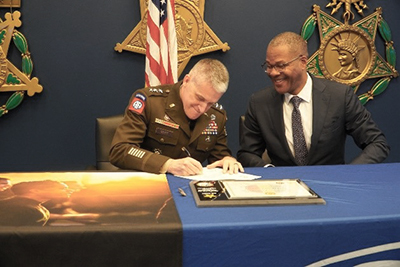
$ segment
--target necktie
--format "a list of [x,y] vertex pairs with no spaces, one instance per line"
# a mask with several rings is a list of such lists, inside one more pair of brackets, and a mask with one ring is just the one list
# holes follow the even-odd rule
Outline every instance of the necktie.
[[308,150],[306,145],[301,118],[301,114],[299,108],[300,102],[301,104],[302,99],[297,96],[293,96],[290,101],[293,105],[292,120],[292,126],[293,138],[295,159],[298,165],[306,165],[307,163]]

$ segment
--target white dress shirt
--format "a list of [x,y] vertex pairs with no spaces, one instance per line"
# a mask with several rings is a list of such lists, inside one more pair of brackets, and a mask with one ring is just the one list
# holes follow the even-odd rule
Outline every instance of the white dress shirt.
[[[307,72],[307,80],[305,85],[297,96],[303,99],[299,107],[301,115],[304,134],[306,143],[308,150],[310,149],[312,132],[312,127],[313,123],[312,120],[313,116],[312,101],[312,79]],[[285,98],[283,105],[283,113],[285,129],[285,133],[288,144],[291,151],[294,156],[293,136],[292,131],[292,116],[293,106],[290,101],[293,95],[286,93]]]

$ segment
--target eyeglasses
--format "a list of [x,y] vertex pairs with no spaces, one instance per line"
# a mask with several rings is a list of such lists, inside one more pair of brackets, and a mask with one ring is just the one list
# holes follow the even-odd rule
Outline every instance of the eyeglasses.
[[273,69],[280,73],[284,71],[286,67],[290,65],[293,62],[298,59],[302,57],[302,55],[300,55],[295,58],[285,63],[281,63],[274,65],[269,65],[266,60],[261,66],[267,74],[271,73]]

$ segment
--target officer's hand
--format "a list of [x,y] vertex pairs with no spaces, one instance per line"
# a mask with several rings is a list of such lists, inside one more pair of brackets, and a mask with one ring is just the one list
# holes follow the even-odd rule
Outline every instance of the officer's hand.
[[184,175],[184,176],[201,174],[202,172],[202,166],[200,162],[190,157],[185,157],[187,158],[178,159],[174,159],[169,162],[169,165],[166,171],[174,175]]
[[224,157],[224,158],[209,165],[207,165],[207,168],[211,168],[222,167],[223,169],[223,173],[225,173],[229,172],[229,174],[238,173],[240,170],[240,172],[244,172],[244,168],[243,167],[235,158],[228,156]]

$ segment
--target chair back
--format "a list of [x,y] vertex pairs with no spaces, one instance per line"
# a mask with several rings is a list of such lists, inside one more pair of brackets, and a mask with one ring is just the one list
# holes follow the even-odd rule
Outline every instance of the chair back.
[[118,170],[118,168],[109,162],[109,152],[111,147],[111,143],[116,129],[122,120],[124,114],[118,114],[118,115],[96,118],[96,133],[95,137],[96,151],[96,170]]

